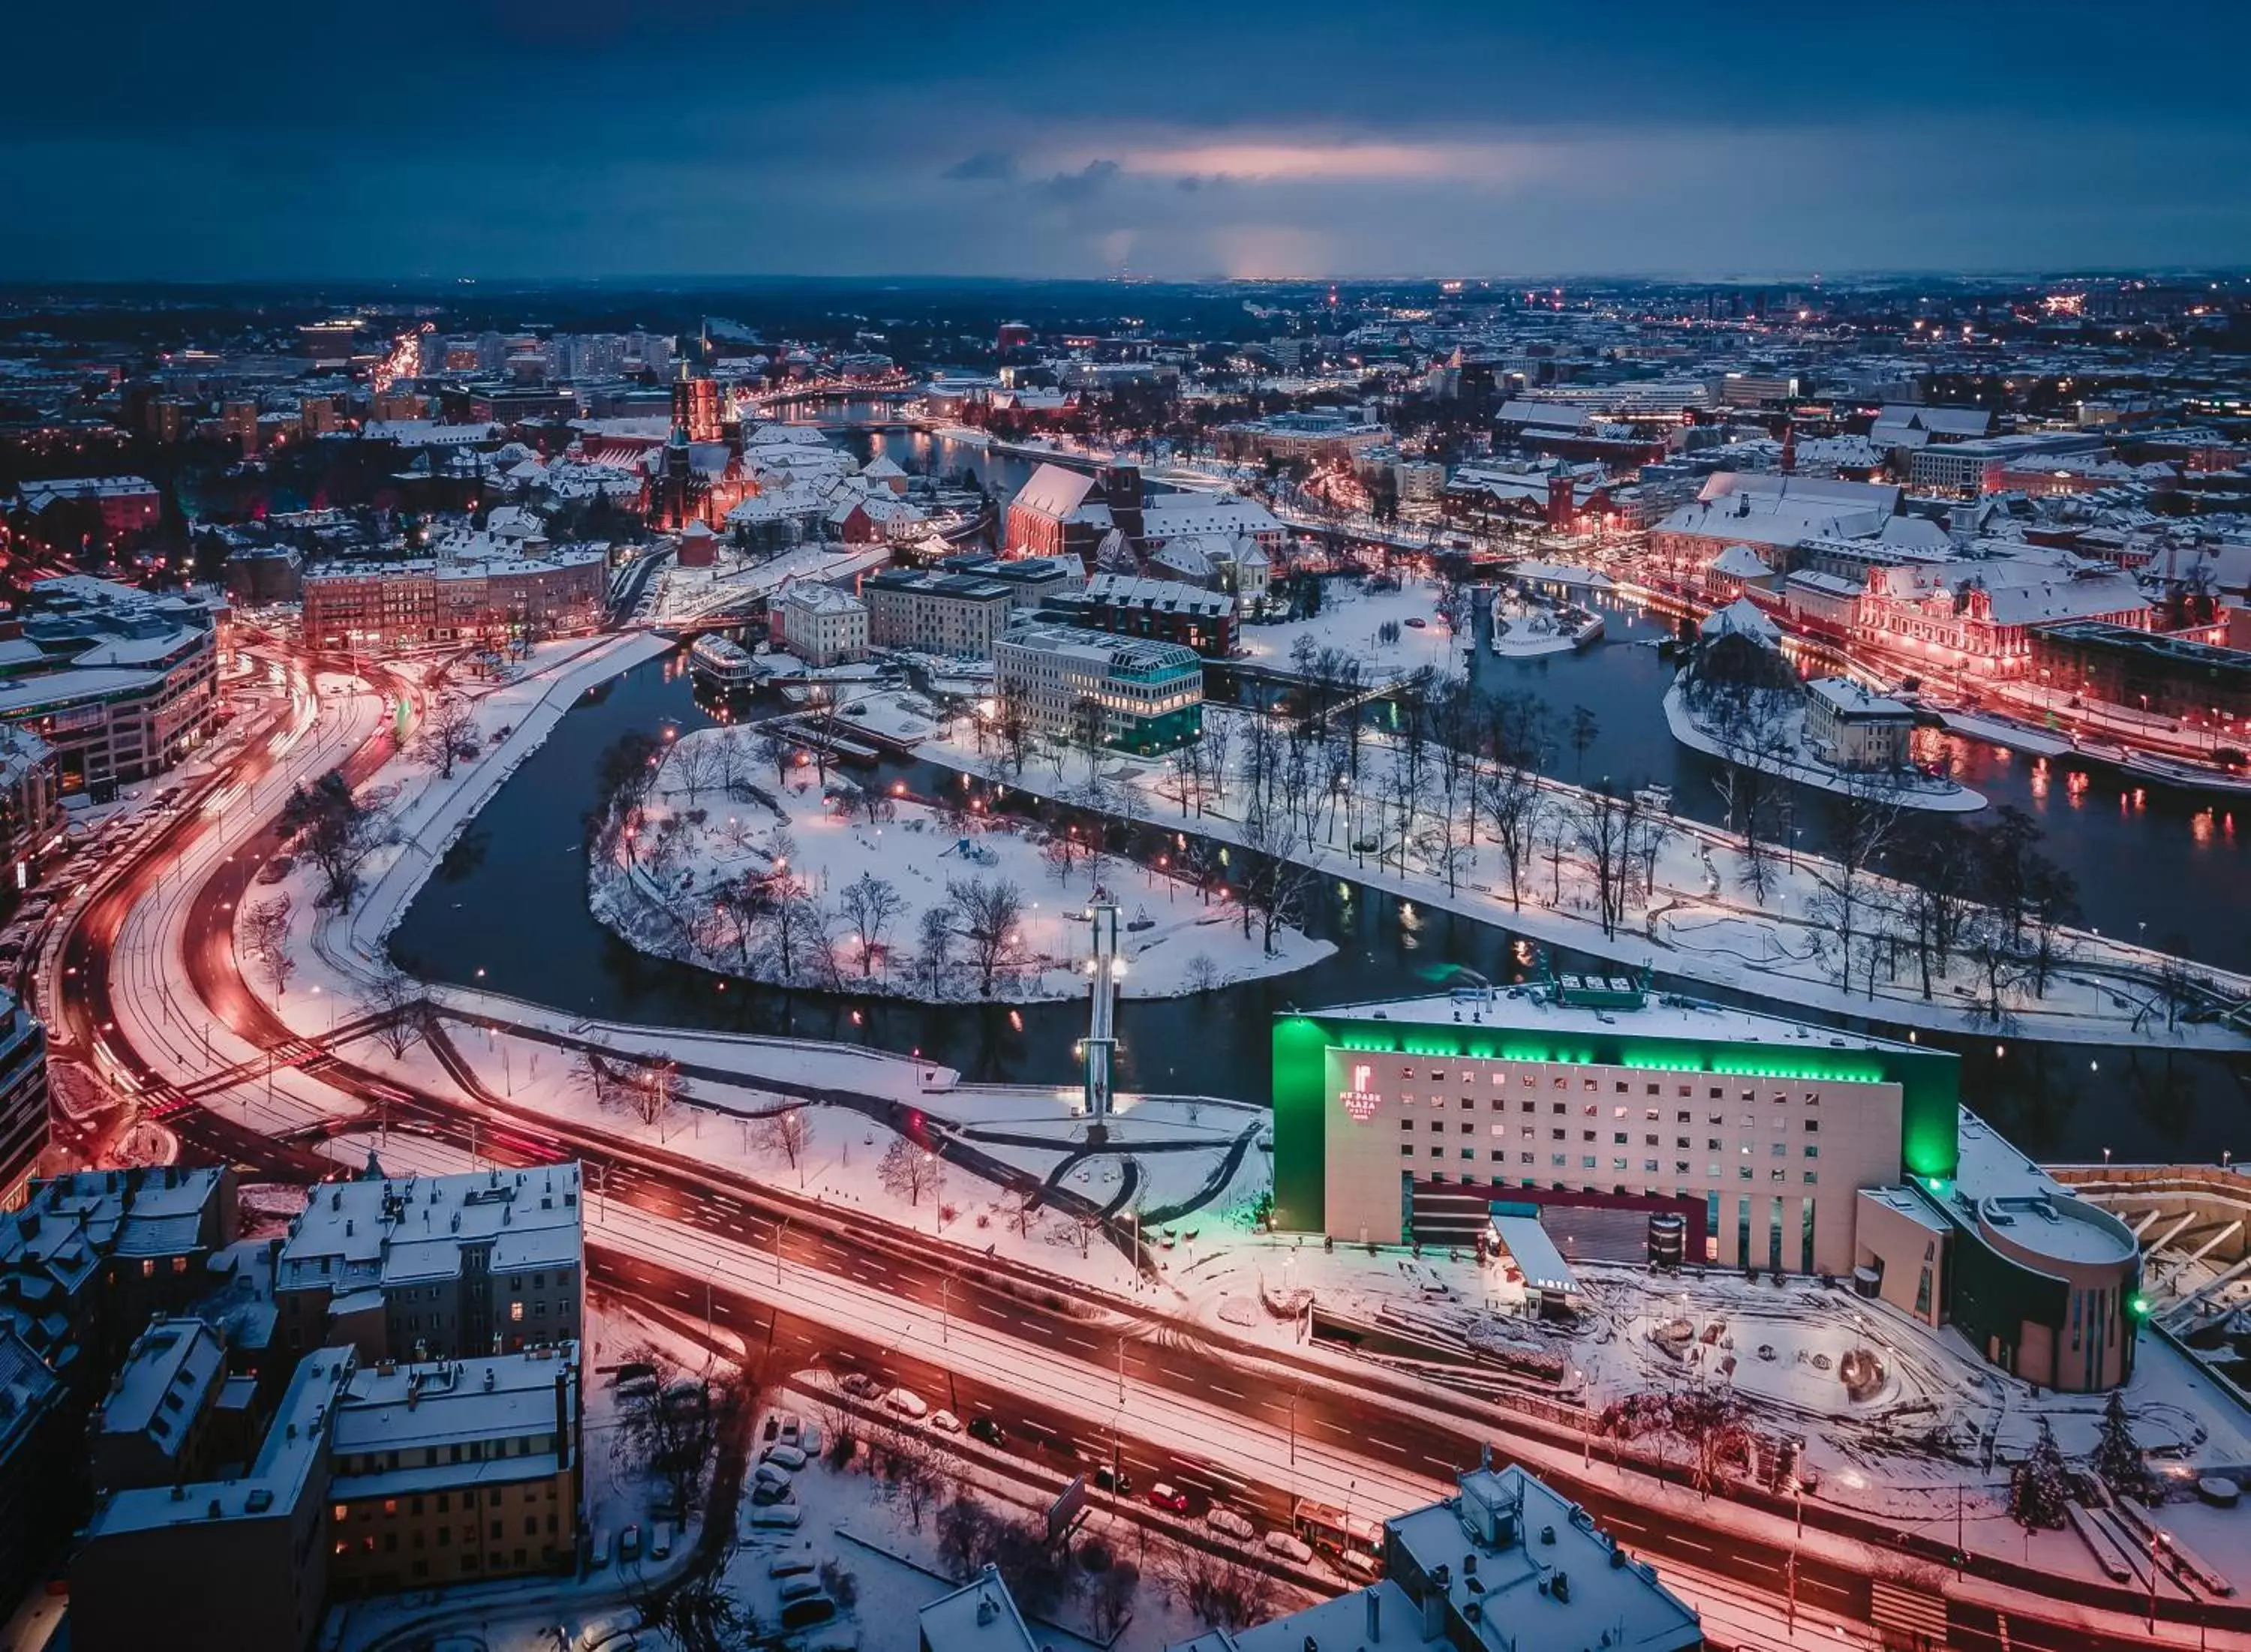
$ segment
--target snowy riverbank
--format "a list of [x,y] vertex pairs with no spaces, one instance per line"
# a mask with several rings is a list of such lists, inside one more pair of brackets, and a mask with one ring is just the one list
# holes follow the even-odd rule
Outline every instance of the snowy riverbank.
[[[750,731],[715,728],[690,733],[669,750],[631,825],[614,833],[591,862],[589,900],[597,916],[638,949],[743,978],[933,1001],[999,995],[1026,999],[1082,997],[1091,944],[1084,912],[1099,888],[1120,905],[1126,964],[1120,991],[1125,997],[1169,997],[1300,969],[1335,950],[1284,924],[1267,934],[1259,916],[1128,861],[1091,853],[1068,832],[1060,838],[1022,820],[940,813],[903,797],[867,794],[857,782],[833,772],[824,786],[812,766],[758,771]],[[1005,934],[988,933],[1006,907]]]

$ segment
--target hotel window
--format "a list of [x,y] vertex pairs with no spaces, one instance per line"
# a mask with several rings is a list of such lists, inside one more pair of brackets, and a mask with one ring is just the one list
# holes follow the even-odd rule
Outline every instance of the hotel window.
[[1644,1159],[1643,1164],[1644,1173],[1652,1175],[1658,1172],[1659,1166],[1659,1161],[1653,1159]]
[[1802,1122],[1802,1127],[1804,1130],[1809,1133],[1818,1132],[1819,1126],[1819,1121],[1816,1119],[1806,1119]]
[[1506,1075],[1497,1069],[1490,1074],[1490,1082],[1493,1087],[1497,1089],[1504,1087],[1506,1082]]
[[1553,1078],[1552,1088],[1558,1089],[1564,1089],[1567,1085],[1567,1080],[1563,1075],[1558,1075]]
[[1675,1111],[1675,1120],[1677,1123],[1684,1125],[1692,1123],[1692,1113],[1685,1109]]
[[1659,1138],[1656,1134],[1645,1134],[1644,1140],[1645,1146],[1652,1147],[1659,1145]]
[[1582,1109],[1583,1116],[1592,1119],[1599,1116],[1599,1110],[1597,1107],[1590,1104],[1584,1106]]
[[1660,1094],[1660,1086],[1655,1083],[1651,1083],[1646,1086],[1645,1093],[1648,1096],[1654,1097]]
[[1443,1158],[1445,1150],[1442,1144],[1434,1144],[1430,1151],[1430,1156],[1433,1158]]
[[1551,1106],[1551,1113],[1555,1116],[1562,1116],[1569,1110],[1563,1102],[1553,1102]]
[[1582,1168],[1587,1170],[1594,1170],[1596,1165],[1596,1158],[1593,1156],[1582,1156]]
[[1624,1172],[1627,1167],[1627,1160],[1623,1158],[1614,1158],[1612,1161],[1613,1169],[1614,1172]]
[[1777,1168],[1770,1171],[1770,1181],[1779,1183],[1786,1181],[1787,1172],[1783,1169]]
[[1536,1130],[1534,1126],[1526,1125],[1521,1128],[1521,1136],[1526,1139],[1533,1139],[1536,1135]]
[[1630,1116],[1630,1109],[1624,1107],[1617,1107],[1613,1109],[1613,1118],[1623,1120]]
[[1808,1185],[1817,1185],[1818,1180],[1818,1173],[1809,1171],[1803,1173],[1803,1182]]
[[1497,1123],[1490,1127],[1490,1133],[1496,1137],[1504,1137],[1507,1134],[1508,1127],[1505,1124]]
[[1809,1159],[1818,1158],[1818,1146],[1814,1144],[1806,1144],[1803,1150],[1803,1156]]
[[1786,1157],[1788,1151],[1787,1144],[1777,1141],[1770,1145],[1770,1156],[1777,1158]]
[[1410,1143],[1402,1144],[1401,1151],[1403,1157],[1412,1157],[1415,1152],[1415,1145]]
[[1590,1130],[1582,1132],[1582,1142],[1590,1144],[1596,1140],[1596,1132]]
[[1461,1133],[1465,1134],[1473,1133],[1476,1128],[1474,1121],[1463,1120],[1458,1127]]
[[1753,1168],[1748,1165],[1739,1167],[1739,1179],[1747,1181],[1753,1179]]
[[1628,1142],[1628,1133],[1621,1131],[1614,1133],[1614,1144],[1623,1145]]
[[1675,1176],[1687,1177],[1691,1174],[1691,1166],[1689,1161],[1675,1161]]
[[1660,1117],[1660,1110],[1654,1109],[1645,1109],[1644,1113],[1645,1122],[1658,1122]]
[[1617,1081],[1615,1085],[1615,1090],[1617,1094],[1623,1095],[1629,1093],[1629,1086],[1624,1081]]
[[1522,1075],[1521,1082],[1523,1087],[1528,1089],[1536,1088],[1536,1079],[1534,1075],[1527,1073]]
[[1714,1101],[1719,1101],[1723,1099],[1723,1090],[1718,1086],[1709,1088],[1708,1099]]
[[1400,1123],[1400,1127],[1403,1131],[1412,1131],[1416,1127],[1416,1121],[1411,1118],[1401,1118]]
[[1475,1150],[1465,1146],[1459,1151],[1459,1158],[1464,1160],[1473,1160],[1475,1157]]
[[1568,1156],[1563,1154],[1553,1154],[1551,1158],[1551,1165],[1555,1168],[1564,1168],[1568,1163]]
[[1583,1081],[1583,1090],[1590,1093],[1596,1091],[1598,1088],[1598,1082],[1592,1078],[1588,1078]]
[[1526,1165],[1530,1165],[1535,1163],[1535,1156],[1528,1151],[1520,1154],[1520,1164]]

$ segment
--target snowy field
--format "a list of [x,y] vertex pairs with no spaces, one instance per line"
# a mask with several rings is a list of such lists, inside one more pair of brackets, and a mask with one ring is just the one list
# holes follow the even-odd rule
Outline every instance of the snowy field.
[[[902,798],[867,797],[839,774],[823,788],[811,766],[795,767],[782,785],[769,770],[730,788],[714,785],[704,772],[747,776],[754,762],[745,731],[704,729],[671,748],[634,832],[592,870],[590,897],[597,915],[640,948],[738,976],[928,999],[984,997],[985,972],[965,931],[973,920],[949,891],[966,882],[1013,885],[1022,899],[991,984],[1008,995],[1030,999],[1082,996],[1092,957],[1086,908],[1100,888],[1119,902],[1124,927],[1121,992],[1127,997],[1171,996],[1305,967],[1334,950],[1294,930],[1278,930],[1270,955],[1239,906],[1186,893],[1133,864],[1094,855],[1014,819],[966,818],[951,826],[932,808]],[[760,919],[744,914],[736,894],[748,883],[803,903],[793,916]]]
[[[1260,666],[1285,671],[1292,669],[1292,654],[1301,639],[1309,638],[1316,647],[1339,649],[1359,662],[1364,681],[1402,676],[1425,666],[1444,673],[1460,662],[1462,645],[1438,611],[1439,586],[1435,580],[1409,577],[1396,591],[1364,592],[1340,578],[1323,582],[1321,612],[1308,619],[1278,624],[1247,624],[1238,629],[1239,654]],[[1388,640],[1387,625],[1398,626],[1396,640]]]

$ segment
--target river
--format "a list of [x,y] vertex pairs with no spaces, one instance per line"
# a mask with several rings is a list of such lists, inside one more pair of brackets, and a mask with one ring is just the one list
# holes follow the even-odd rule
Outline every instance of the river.
[[[592,805],[597,755],[627,730],[708,726],[678,655],[640,667],[586,697],[497,793],[412,905],[392,939],[401,964],[420,974],[577,1010],[655,1023],[788,1033],[921,1053],[984,1081],[1070,1082],[1085,1010],[1077,1003],[936,1007],[757,986],[634,952],[587,912],[580,822]],[[1464,967],[1495,980],[1520,978],[1525,966],[1505,930],[1323,880],[1306,927],[1340,944],[1331,958],[1298,972],[1183,999],[1126,1000],[1119,1010],[1121,1089],[1192,1091],[1262,1100],[1269,1096],[1269,1020],[1277,1010],[1442,991]],[[2027,1151],[2049,1159],[2209,1158],[2248,1145],[2246,1059],[2033,1045],[1978,1037],[1942,1040],[1964,1054],[1964,1096]],[[1642,642],[1650,628],[1619,614],[1611,640],[1583,655],[1481,667],[1480,682],[1535,685],[1562,709],[1587,703],[1603,726],[1585,756],[1588,774],[1671,776],[1682,807],[1706,816],[1693,755],[1676,751],[1652,710],[1668,667]],[[2178,910],[2215,944],[2244,910],[2242,852],[2233,834],[2199,840],[2190,813],[2152,800],[2137,812],[2093,800],[2038,797],[2021,763],[1998,765],[1995,794],[2060,824],[2052,848],[2066,864],[2089,867],[2081,881],[2107,914],[2124,878],[2103,873],[2090,833],[2130,848],[2123,862],[2149,873],[2192,854],[2208,893]],[[1120,896],[1126,903],[1195,897],[1129,874]],[[888,767],[916,784],[930,778],[927,764]],[[2172,911],[2151,895],[2141,909]]]

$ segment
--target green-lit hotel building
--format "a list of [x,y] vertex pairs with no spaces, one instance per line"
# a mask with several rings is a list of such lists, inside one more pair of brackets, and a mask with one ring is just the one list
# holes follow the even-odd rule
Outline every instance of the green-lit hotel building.
[[1537,1217],[1564,1256],[1617,1260],[1649,1257],[1654,1224],[1678,1235],[1686,1262],[1841,1276],[1934,1327],[1950,1323],[1996,1364],[2033,1381],[2071,1391],[2120,1383],[2131,1370],[2139,1250],[2123,1224],[2063,1191],[1960,1104],[1958,1061],[1944,1052],[1651,992],[1632,981],[1568,976],[1551,985],[1281,1014],[1273,1027],[1276,1224],[1354,1242],[1470,1244],[1499,1218]]

